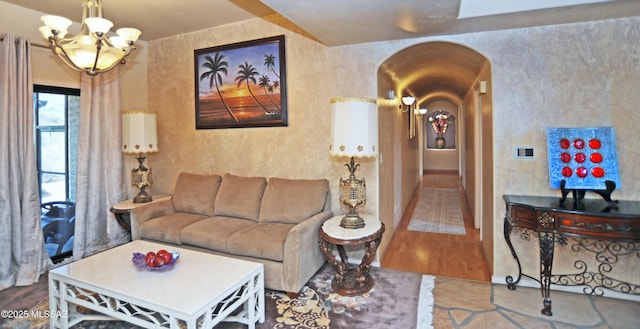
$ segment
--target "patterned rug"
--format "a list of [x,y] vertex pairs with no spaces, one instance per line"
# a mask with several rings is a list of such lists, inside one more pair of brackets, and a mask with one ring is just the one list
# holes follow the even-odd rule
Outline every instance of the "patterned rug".
[[[256,328],[292,329],[365,328],[401,328],[432,329],[433,290],[435,277],[414,273],[378,268],[370,268],[375,282],[374,288],[366,294],[350,297],[342,296],[332,292],[331,283],[335,270],[326,263],[301,291],[297,299],[291,299],[284,293],[269,290],[265,291],[265,304],[266,320],[263,324],[257,323]],[[0,322],[0,328],[49,328],[47,319],[26,318],[9,322]],[[87,321],[72,327],[79,329],[140,328],[122,321]],[[221,323],[215,329],[229,329],[246,328],[246,325],[231,323]],[[48,301],[44,300],[35,309],[48,310]]]
[[418,201],[407,230],[414,231],[439,233],[461,235],[466,235],[461,208],[461,202],[459,196],[459,191],[456,189],[434,188],[423,188],[419,195]]

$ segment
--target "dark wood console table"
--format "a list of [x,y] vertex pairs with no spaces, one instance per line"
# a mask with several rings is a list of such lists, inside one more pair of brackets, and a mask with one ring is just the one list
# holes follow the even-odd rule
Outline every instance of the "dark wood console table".
[[[609,275],[617,262],[619,256],[635,254],[640,259],[640,201],[626,201],[610,202],[599,199],[566,200],[563,204],[555,197],[524,196],[518,195],[503,195],[506,206],[506,212],[504,222],[504,237],[518,266],[518,274],[515,279],[511,276],[506,277],[507,287],[513,291],[523,275],[540,283],[543,300],[542,314],[551,316],[550,285],[585,286],[583,292],[587,294],[602,295],[605,289],[631,294],[640,295],[640,285],[624,282]],[[594,254],[598,264],[597,269],[589,270],[584,262],[579,260],[573,264],[578,273],[566,274],[553,274],[552,269],[555,244],[567,245],[567,237],[575,237],[576,242],[571,246],[572,251],[584,250]],[[522,239],[528,240],[530,231],[537,233],[539,239],[540,265],[539,278],[522,273],[520,261],[513,247],[510,236],[514,230],[520,230]]]

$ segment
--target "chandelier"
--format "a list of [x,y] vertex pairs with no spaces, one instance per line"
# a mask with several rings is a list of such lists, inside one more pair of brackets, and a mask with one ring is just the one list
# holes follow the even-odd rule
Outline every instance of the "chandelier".
[[83,8],[82,25],[79,35],[66,37],[68,27],[72,24],[71,20],[61,16],[47,15],[40,17],[45,25],[38,29],[48,41],[52,52],[59,57],[68,65],[77,70],[85,72],[93,78],[97,74],[109,71],[120,63],[124,64],[127,56],[135,49],[134,44],[142,32],[134,28],[121,28],[115,31],[117,35],[107,36],[107,34],[114,24],[109,20],[102,18],[102,0],[85,0],[81,3]]

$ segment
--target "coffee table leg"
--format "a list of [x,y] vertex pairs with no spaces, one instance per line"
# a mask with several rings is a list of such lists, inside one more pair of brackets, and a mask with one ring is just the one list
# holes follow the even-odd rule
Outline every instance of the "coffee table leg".
[[262,270],[261,272],[252,279],[249,284],[249,299],[245,303],[245,309],[247,313],[248,329],[255,329],[256,322],[264,323],[265,319],[264,303],[264,274]]
[[[66,289],[66,285],[65,283],[50,277],[49,280],[49,307],[50,315],[49,320],[51,328],[62,328],[64,329],[69,328],[69,306],[64,297]],[[62,316],[57,316],[59,314]]]
[[264,273],[265,272],[261,271],[258,277],[257,283],[259,288],[256,292],[257,296],[258,304],[259,320],[257,320],[261,323],[265,323],[265,304],[264,283]]
[[248,329],[255,329],[256,315],[256,281],[257,280],[253,279],[250,282],[250,289],[249,296],[250,296],[246,304],[247,309],[248,313]]

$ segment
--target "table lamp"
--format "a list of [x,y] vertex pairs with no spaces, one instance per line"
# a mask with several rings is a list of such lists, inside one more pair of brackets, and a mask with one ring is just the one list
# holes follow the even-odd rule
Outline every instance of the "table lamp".
[[151,153],[159,152],[157,141],[156,113],[144,112],[122,112],[122,152],[126,154],[135,154],[138,162],[139,166],[131,170],[131,185],[141,190],[133,200],[134,203],[144,203],[152,201],[152,197],[146,192],[146,188],[153,184],[152,169],[144,166],[145,155]]
[[345,164],[350,173],[349,178],[344,180],[340,177],[339,188],[339,199],[341,203],[349,207],[349,212],[342,218],[340,226],[344,228],[356,229],[364,227],[365,223],[356,211],[357,206],[366,202],[366,186],[365,179],[356,179],[355,172],[360,165],[355,163],[354,158],[376,157],[377,153],[378,133],[378,122],[376,100],[365,98],[331,98],[332,130],[330,150],[330,155],[338,157],[350,157],[350,163]]

